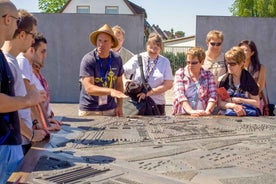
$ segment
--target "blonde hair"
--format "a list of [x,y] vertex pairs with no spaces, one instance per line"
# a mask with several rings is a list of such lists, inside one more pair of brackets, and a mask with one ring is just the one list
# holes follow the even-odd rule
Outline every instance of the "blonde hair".
[[225,53],[225,57],[226,61],[234,61],[238,63],[239,64],[244,63],[245,61],[245,57],[246,59],[243,49],[237,46],[235,46],[233,47]]
[[151,44],[149,43],[156,44],[159,48],[160,46],[161,51],[163,48],[163,44],[161,36],[156,33],[153,32],[152,34],[151,32],[148,38],[147,45]]
[[187,51],[186,56],[190,55],[193,58],[197,57],[200,62],[202,62],[205,58],[206,56],[205,51],[203,47],[194,47],[192,48],[191,48]]
[[218,30],[212,30],[210,31],[209,31],[206,37],[206,41],[208,42],[212,39],[221,39],[222,43],[224,39],[224,36],[222,32]]
[[123,28],[118,25],[116,25],[112,27],[112,31],[113,31],[115,35],[115,32],[121,33],[123,36],[124,38],[125,36],[125,32]]

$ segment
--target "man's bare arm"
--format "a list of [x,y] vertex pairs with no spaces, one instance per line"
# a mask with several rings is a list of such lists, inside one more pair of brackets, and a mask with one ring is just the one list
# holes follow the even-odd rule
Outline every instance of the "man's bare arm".
[[1,93],[0,94],[0,113],[4,113],[16,111],[20,109],[24,109],[25,108],[30,107],[46,100],[46,95],[45,91],[40,91],[36,89],[33,88],[28,92],[26,96],[9,96],[5,94]]

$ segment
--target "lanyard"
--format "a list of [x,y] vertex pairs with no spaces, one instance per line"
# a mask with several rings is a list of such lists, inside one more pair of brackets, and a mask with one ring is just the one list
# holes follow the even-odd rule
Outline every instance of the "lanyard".
[[200,85],[200,80],[196,83],[195,84],[196,88],[194,89],[196,90],[193,101],[192,108],[192,109],[197,110],[198,96],[198,89]]
[[146,80],[148,83],[148,80],[153,71],[154,68],[157,63],[158,59],[158,55],[157,57],[153,62],[149,59],[151,58],[148,58],[148,61],[146,73]]
[[99,57],[97,53],[96,54],[96,61],[99,63],[100,67],[100,71],[101,77],[103,81],[104,84],[107,80],[107,72],[109,68],[110,70],[112,60],[111,57],[111,53],[109,54],[108,63],[106,70],[105,71],[103,67],[103,63],[102,61]]

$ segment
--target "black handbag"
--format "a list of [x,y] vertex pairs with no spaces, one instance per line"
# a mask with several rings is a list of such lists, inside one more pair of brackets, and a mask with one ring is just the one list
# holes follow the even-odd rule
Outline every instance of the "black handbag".
[[[131,98],[131,99],[138,100],[137,97],[138,94],[142,92],[142,90],[143,86],[140,84],[138,84],[133,81],[132,82],[128,82],[126,85],[125,94]],[[132,79],[132,76],[134,75],[131,75],[130,79]]]
[[[129,82],[128,81],[126,85],[125,94],[130,97],[132,97],[130,98],[136,101],[138,100],[137,95],[142,92],[145,93],[146,93],[151,90],[151,89],[150,85],[146,82],[144,75],[143,69],[143,65],[141,55],[138,54],[138,62],[140,70],[142,83],[137,83],[133,81]],[[130,79],[131,81],[133,77],[133,73],[130,77]]]
[[[137,93],[138,94],[142,92],[146,94],[146,93],[152,89],[145,79],[144,73],[143,70],[143,66],[142,59],[141,55],[138,54],[138,62],[140,70],[142,83],[138,84],[133,82],[129,82],[126,86],[125,94],[129,96],[130,96],[131,100],[129,102],[133,104],[135,106],[138,111],[138,115],[161,115],[161,114],[157,106],[151,97],[148,96],[144,99],[139,102],[138,101]],[[131,78],[133,77],[132,75]]]

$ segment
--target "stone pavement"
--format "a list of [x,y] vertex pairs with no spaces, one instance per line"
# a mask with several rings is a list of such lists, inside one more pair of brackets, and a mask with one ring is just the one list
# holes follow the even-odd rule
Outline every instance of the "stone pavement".
[[[78,103],[51,103],[51,108],[52,106],[53,111],[55,114],[55,116],[77,116],[78,110]],[[167,91],[165,95],[166,95],[166,112],[168,116],[171,115],[173,99],[173,88],[168,91]]]

